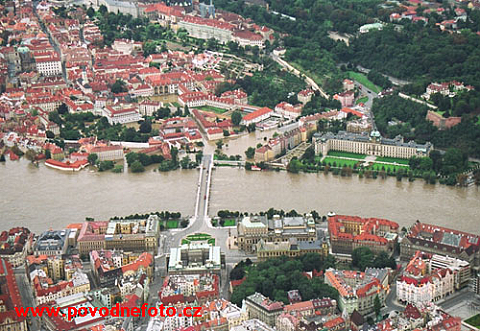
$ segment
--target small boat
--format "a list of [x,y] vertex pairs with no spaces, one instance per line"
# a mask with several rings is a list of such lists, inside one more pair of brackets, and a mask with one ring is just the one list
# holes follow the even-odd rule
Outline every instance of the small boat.
[[253,165],[251,168],[252,171],[261,171],[262,169],[260,167]]

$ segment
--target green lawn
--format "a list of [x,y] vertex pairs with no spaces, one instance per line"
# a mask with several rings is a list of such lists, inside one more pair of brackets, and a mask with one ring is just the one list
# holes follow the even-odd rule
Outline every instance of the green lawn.
[[365,159],[366,157],[366,155],[353,153],[340,151],[332,151],[334,150],[328,152],[329,157],[330,156],[339,157],[345,157],[359,159]]
[[191,242],[198,241],[208,241],[206,242],[213,245],[215,244],[215,240],[211,235],[203,233],[195,233],[197,234],[192,234],[185,237],[181,242],[183,244],[190,244]]
[[409,170],[409,166],[407,165],[394,165],[377,163],[373,163],[369,168],[369,169],[377,171],[381,171],[382,169],[383,168],[387,173],[389,169],[391,173],[392,172],[396,171],[395,172],[401,169],[405,170],[403,171],[407,171]]
[[176,102],[174,102],[170,103],[175,107],[178,107],[182,108],[180,104]]
[[349,166],[353,168],[354,165],[358,163],[361,163],[361,161],[358,161],[341,159],[334,157],[327,157],[322,161],[325,161],[328,166],[329,163],[332,167],[335,161],[336,167],[338,167]]
[[236,223],[235,219],[226,219],[223,226],[235,226],[236,224]]
[[480,116],[478,116],[477,121],[477,123],[475,124],[480,125]]
[[167,229],[178,228],[179,226],[179,221],[177,220],[168,220],[166,223],[166,227]]
[[360,98],[356,101],[356,104],[365,103],[367,102],[369,98],[367,97],[369,96],[365,96]]
[[384,157],[378,157],[377,156],[376,161],[385,162],[395,163],[407,165],[409,164],[409,160],[407,159],[398,158]]
[[203,106],[201,107],[195,107],[198,109],[205,111],[216,112],[214,113],[222,114],[226,112],[227,111],[226,109],[222,109],[217,107],[207,106]]
[[435,113],[436,113],[441,116],[443,116],[445,112],[445,111],[436,110]]
[[377,86],[372,82],[368,80],[368,79],[364,74],[351,71],[348,71],[348,77],[351,79],[355,80],[361,84],[365,86],[369,89],[375,92],[375,93],[379,93],[381,90],[381,88]]
[[480,314],[478,314],[465,320],[465,322],[477,328],[480,328]]

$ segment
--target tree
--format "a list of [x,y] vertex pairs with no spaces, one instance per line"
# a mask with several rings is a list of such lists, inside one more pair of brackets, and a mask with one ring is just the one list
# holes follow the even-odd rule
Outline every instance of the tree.
[[352,257],[352,266],[359,268],[362,271],[364,271],[366,267],[370,266],[374,259],[374,255],[370,248],[366,247],[360,247],[353,250],[351,255]]
[[45,149],[45,156],[47,160],[50,159],[51,159],[52,155],[51,157],[51,152],[48,148],[46,151]]
[[380,313],[381,309],[381,305],[382,306],[379,298],[377,294],[374,299],[374,311],[376,316],[378,317]]
[[180,162],[181,168],[184,169],[188,169],[189,167],[190,162],[190,158],[187,156],[185,156],[185,158],[184,156]]
[[223,147],[223,140],[218,140],[217,139],[216,144],[217,149],[221,150]]
[[90,6],[87,10],[87,12],[86,12],[90,19],[94,17],[93,16],[95,15],[95,10],[91,7]]
[[186,117],[190,115],[189,107],[186,105],[184,107],[184,116]]
[[130,166],[131,167],[134,162],[138,160],[138,154],[134,152],[131,152],[127,153],[125,157],[126,157],[127,162],[128,166]]
[[251,147],[247,147],[249,148],[245,151],[245,154],[248,159],[252,159],[254,157],[255,153],[255,148]]
[[236,126],[238,126],[240,123],[242,119],[242,115],[240,111],[236,110],[232,113],[231,117],[232,123]]
[[297,173],[301,170],[303,169],[302,164],[298,159],[294,158],[289,162],[289,163],[287,166],[287,170],[288,172]]
[[149,120],[146,120],[142,122],[139,128],[139,131],[142,133],[150,133],[152,130],[152,126]]
[[89,163],[89,164],[94,165],[95,165],[98,159],[98,155],[96,153],[92,153],[88,155],[87,159]]
[[147,57],[151,54],[153,54],[157,53],[156,48],[156,43],[152,42],[145,42],[143,45],[143,52],[145,57]]
[[37,155],[35,151],[32,149],[28,149],[25,154],[26,159],[32,162],[32,164],[35,160]]
[[140,161],[136,160],[138,161],[133,162],[133,164],[131,166],[131,170],[133,173],[137,173],[144,172],[145,170],[144,166],[142,165]]
[[118,78],[114,84],[113,84],[111,88],[111,92],[115,94],[125,92],[129,91],[128,90],[125,82],[119,79]]
[[98,168],[100,172],[101,172],[113,169],[114,167],[114,162],[109,160],[107,161],[103,161],[99,162],[99,164]]
[[60,115],[62,115],[68,113],[68,108],[66,104],[64,103],[62,103],[58,106],[57,111]]
[[203,152],[202,151],[198,151],[195,156],[196,162],[198,164],[200,164],[202,160],[203,156]]
[[52,131],[48,130],[46,132],[46,137],[49,139],[54,139],[55,137],[55,135]]

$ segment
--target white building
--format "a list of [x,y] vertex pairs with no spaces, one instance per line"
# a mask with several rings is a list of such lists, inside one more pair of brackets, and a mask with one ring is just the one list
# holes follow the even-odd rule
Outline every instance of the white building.
[[106,106],[103,110],[103,116],[107,117],[108,122],[112,125],[119,124],[124,124],[129,123],[136,122],[141,120],[141,117],[136,108],[118,109],[117,111],[110,106]]
[[393,139],[383,138],[378,131],[372,131],[370,135],[362,133],[362,134],[351,133],[343,131],[340,131],[336,134],[330,132],[323,134],[315,133],[312,141],[315,147],[315,152],[327,155],[329,150],[343,151],[347,152],[385,157],[403,158],[408,159],[413,156],[422,157],[427,157],[433,148],[433,146],[429,141],[425,144],[418,144],[413,141],[405,142],[402,136],[398,136]]
[[62,74],[62,69],[60,57],[56,56],[51,56],[47,57],[37,58],[35,59],[36,67],[37,71],[41,74],[45,76],[57,76]]
[[213,38],[217,40],[221,43],[226,43],[233,40],[233,31],[235,27],[231,24],[226,22],[220,21],[213,19],[206,19],[198,17],[190,16],[186,16],[178,23],[178,27],[186,29],[190,36],[196,38],[203,39],[207,40]]
[[144,100],[139,103],[139,111],[142,116],[153,116],[153,113],[163,106],[163,103],[158,101]]

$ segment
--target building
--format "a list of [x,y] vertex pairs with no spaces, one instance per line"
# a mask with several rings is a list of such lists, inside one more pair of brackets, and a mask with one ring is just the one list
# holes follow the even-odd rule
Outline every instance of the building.
[[220,292],[219,293],[220,284],[219,275],[211,273],[204,273],[205,274],[175,275],[170,275],[166,277],[163,283],[162,288],[159,293],[159,297],[161,301],[165,306],[170,305],[174,305],[180,303],[188,303],[195,302],[203,304],[208,301],[218,299]]
[[369,218],[363,218],[356,216],[333,215],[328,216],[328,228],[331,248],[333,253],[347,254],[351,254],[354,249],[361,247],[369,247],[373,252],[377,253],[384,251],[390,254],[393,253],[397,241],[399,224],[385,219]]
[[255,111],[244,116],[241,122],[242,125],[246,125],[247,126],[251,124],[255,124],[267,119],[272,115],[274,111],[266,106]]
[[161,102],[150,100],[144,99],[146,100],[142,100],[139,104],[139,111],[142,116],[153,116],[153,113],[163,106],[163,103]]
[[383,24],[379,23],[374,23],[370,24],[367,24],[360,27],[359,30],[360,33],[367,33],[371,31],[378,30],[382,30],[383,28]]
[[255,293],[255,294],[248,296],[245,301],[247,311],[249,319],[257,319],[266,324],[270,326],[275,326],[276,320],[278,316],[282,314],[284,306],[283,302],[275,302],[264,296],[260,293]]
[[302,111],[303,105],[301,104],[295,105],[295,106],[290,104],[286,102],[281,102],[275,106],[275,112],[281,116],[285,118],[291,119],[295,119],[300,116]]
[[480,275],[478,275],[474,277],[473,282],[474,287],[474,291],[476,294],[480,294]]
[[94,146],[90,149],[89,150],[89,154],[95,154],[98,156],[98,160],[101,161],[105,161],[109,160],[113,161],[118,160],[122,160],[124,156],[124,154],[122,146],[118,145],[114,145],[102,146],[98,145],[100,146]]
[[35,60],[36,68],[38,72],[44,76],[58,76],[62,74],[62,69],[60,57],[55,53],[53,54],[48,56],[42,57],[36,57]]
[[222,268],[225,264],[225,257],[224,253],[221,253],[220,247],[201,242],[192,242],[188,244],[184,244],[179,247],[170,248],[170,253],[167,257],[168,269],[169,274],[186,274],[211,273],[220,274]]
[[307,103],[311,101],[312,97],[315,94],[313,90],[309,89],[306,89],[299,92],[298,91],[297,97],[298,101],[305,105]]
[[[276,214],[272,219],[268,219],[264,216],[246,216],[237,224],[238,242],[238,248],[247,252],[255,252],[257,245],[262,238],[264,242],[278,243],[285,242],[292,238],[297,239],[297,246],[300,242],[313,243],[317,241],[317,232],[315,228],[315,222],[311,216],[301,217],[286,217],[282,218]],[[307,244],[301,247],[307,248]]]
[[418,251],[410,261],[401,277],[397,281],[396,292],[398,300],[408,303],[417,304],[424,304],[440,300],[453,293],[455,289],[455,280],[454,273],[451,269],[445,268],[439,268],[433,269],[429,268],[431,255]]
[[408,159],[413,156],[420,157],[427,157],[433,148],[433,145],[428,142],[425,144],[418,144],[413,141],[405,142],[402,136],[399,135],[393,139],[383,138],[378,131],[372,131],[369,135],[365,133],[360,134],[350,133],[344,131],[340,131],[336,134],[330,132],[323,134],[317,133],[313,135],[312,141],[315,147],[315,152],[327,155],[329,150],[333,150],[384,157],[388,157]]
[[217,39],[220,43],[225,44],[229,41],[233,41],[233,31],[235,30],[235,26],[227,22],[220,21],[220,20],[204,18],[186,15],[178,24],[178,28],[185,28],[191,37],[208,40],[212,38]]
[[23,307],[23,305],[19,289],[13,269],[8,260],[2,258],[0,261],[0,330],[27,331],[27,318],[17,315],[14,309],[16,307]]
[[27,275],[33,290],[36,303],[39,305],[53,301],[70,295],[76,293],[87,293],[90,289],[90,282],[86,273],[82,270],[83,266],[81,261],[77,258],[65,259],[58,256],[51,256],[41,255],[37,257],[33,256],[27,256]]
[[80,254],[88,254],[92,251],[106,249],[110,250],[114,249],[118,249],[135,252],[139,251],[156,252],[158,247],[159,230],[159,223],[158,216],[151,214],[147,220],[119,220],[84,222],[77,240],[77,247]]
[[[89,313],[82,317],[78,315],[70,320],[64,316],[53,316],[53,314],[43,314],[42,319],[42,323],[45,328],[50,331],[67,330],[105,330],[107,329],[94,328],[95,325],[104,324],[106,318],[101,316],[97,310],[93,315]],[[76,293],[78,294],[73,294],[42,305],[39,307],[58,308],[65,313],[71,306],[71,309],[79,310],[79,308],[83,307],[89,311],[92,311],[96,308],[92,298],[83,293]]]
[[465,261],[451,257],[437,254],[433,254],[435,255],[431,255],[429,262],[429,270],[442,269],[448,268],[453,271],[454,279],[455,291],[466,286],[470,283],[472,274],[470,264]]
[[66,254],[68,247],[68,237],[70,233],[70,228],[65,230],[51,230],[43,232],[37,239],[34,246],[34,254],[37,256],[41,255],[54,256]]
[[290,258],[296,257],[308,253],[316,253],[324,256],[328,256],[328,244],[326,240],[318,240],[310,242],[304,241],[299,241],[295,238],[289,238],[288,240],[280,242],[265,242],[262,238],[256,245],[255,250],[257,254],[257,259],[261,261],[282,256],[286,256]]
[[348,79],[344,79],[343,82],[343,90],[346,91],[354,90],[355,87],[354,82],[353,80]]
[[3,231],[0,235],[0,259],[4,259],[8,261],[13,267],[17,267],[23,265],[25,261],[26,256],[30,253],[32,248],[33,235],[28,228],[21,227],[16,227],[18,228],[13,228],[8,231]]
[[137,109],[134,108],[116,109],[110,106],[106,106],[103,110],[102,115],[106,117],[110,125],[120,124],[124,124],[128,123],[137,122],[142,119]]
[[261,321],[258,319],[251,319],[244,321],[242,324],[229,329],[231,331],[253,331],[251,330],[260,331],[275,331],[275,328],[269,326],[265,323]]
[[378,297],[383,306],[389,289],[388,280],[389,273],[388,269],[383,269],[367,268],[365,272],[360,272],[356,271],[328,269],[325,273],[325,283],[337,289],[339,293],[339,307],[340,311],[345,311],[349,314],[356,310],[363,315],[373,312],[375,297]]
[[353,106],[355,97],[354,93],[351,89],[350,91],[347,91],[334,95],[334,99],[339,101],[341,103],[342,107],[349,107]]
[[471,267],[478,269],[480,266],[480,236],[431,224],[422,223],[417,221],[410,228],[405,236],[400,243],[400,258],[404,261],[409,261],[412,256],[419,250],[426,253],[443,255],[447,255],[470,263]]
[[140,271],[147,275],[147,277],[153,278],[154,274],[154,269],[153,256],[149,253],[145,252],[141,253],[128,252],[124,252],[120,250],[105,250],[97,251],[95,250],[90,253],[90,259],[91,269],[99,285],[104,288],[115,286],[116,283],[119,279],[127,277],[131,273],[136,273]]

